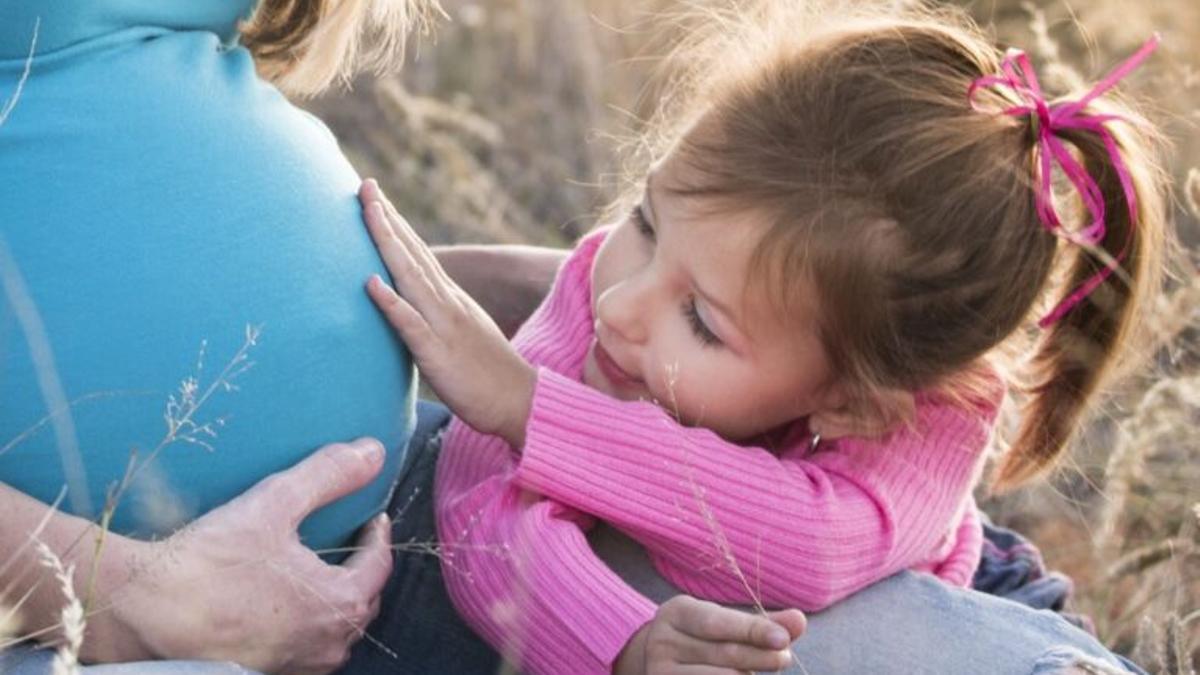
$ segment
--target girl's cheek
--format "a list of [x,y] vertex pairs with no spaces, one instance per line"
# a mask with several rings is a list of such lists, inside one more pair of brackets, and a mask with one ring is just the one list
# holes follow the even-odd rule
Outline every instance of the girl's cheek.
[[690,415],[692,408],[692,390],[691,383],[695,380],[696,373],[693,367],[676,359],[665,363],[662,367],[662,371],[657,377],[656,388],[660,393],[660,404],[673,415],[685,422],[691,422]]

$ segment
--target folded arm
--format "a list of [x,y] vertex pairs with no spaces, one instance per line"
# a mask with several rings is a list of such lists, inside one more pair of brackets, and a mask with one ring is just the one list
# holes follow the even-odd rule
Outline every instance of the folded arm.
[[747,603],[757,599],[768,605],[817,610],[895,572],[929,560],[953,532],[963,514],[989,434],[990,416],[945,405],[922,405],[914,428],[897,431],[885,441],[841,439],[835,449],[804,458],[801,448],[777,456],[763,449],[730,444],[706,429],[682,427],[661,408],[649,403],[620,402],[543,368],[539,377],[516,479],[520,485],[611,523],[645,545],[663,576],[691,594],[726,602]]
[[656,605],[633,590],[594,556],[583,533],[593,520],[578,511],[516,488],[502,473],[470,486],[439,479],[439,526],[445,583],[457,609],[470,625],[501,652],[519,661],[520,669],[535,673],[574,673],[599,675],[609,673],[621,650],[635,633],[655,616]]
[[595,555],[583,533],[595,523],[591,516],[520,488],[511,480],[512,455],[485,436],[474,436],[475,445],[446,444],[437,487],[440,536],[445,584],[460,614],[482,636],[526,671],[539,675],[562,673],[636,675],[675,672],[684,664],[702,664],[739,671],[781,670],[791,663],[787,645],[805,630],[804,616],[795,610],[755,615],[679,595],[658,606],[630,587]]

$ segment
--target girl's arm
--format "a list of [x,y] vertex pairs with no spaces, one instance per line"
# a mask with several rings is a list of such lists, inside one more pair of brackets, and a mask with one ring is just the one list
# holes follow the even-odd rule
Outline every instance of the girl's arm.
[[[649,403],[618,401],[544,368],[539,374],[516,476],[519,485],[612,523],[648,548],[657,568],[675,585],[697,596],[733,604],[760,601],[765,605],[817,610],[899,570],[933,562],[949,554],[980,467],[998,399],[973,410],[921,400],[915,424],[879,441],[849,438],[827,443],[831,448],[806,458],[804,448],[793,448],[777,456],[763,449],[730,444],[706,429],[682,427],[660,407]],[[938,570],[945,578],[965,586],[970,581],[970,570]]]
[[476,448],[460,448],[448,443],[439,462],[438,483],[435,491],[444,580],[456,608],[467,623],[499,651],[518,660],[519,669],[536,674],[569,673],[596,675],[608,674],[624,646],[655,615],[656,605],[629,587],[593,555],[584,534],[593,519],[575,510],[522,490],[511,483],[502,464],[507,453],[500,449],[500,464],[486,469],[491,475],[483,479],[459,472],[443,478],[445,463],[459,461],[477,464]]
[[[523,667],[538,673],[579,672],[607,673],[617,659],[621,675],[670,671],[680,663],[703,663],[739,670],[780,668],[789,657],[778,649],[803,629],[803,617],[795,610],[770,617],[750,617],[707,603],[681,601],[666,604],[660,611],[616,577],[593,553],[582,535],[592,518],[512,485],[515,456],[503,439],[454,425],[442,450],[435,491],[445,579],[461,615],[505,654],[521,656]],[[503,373],[512,363],[511,345],[496,342],[499,331],[467,291],[449,279],[449,275],[370,181],[362,193],[368,226],[404,298],[372,289],[388,317],[405,338],[429,379],[445,386],[465,371],[468,383],[492,382],[494,399],[514,398],[514,391],[504,383]],[[475,404],[479,390],[447,388],[452,409],[478,430],[480,417],[463,414],[462,402]],[[771,632],[783,632],[782,644],[766,644]],[[531,390],[534,371],[521,361],[520,368],[528,371]],[[524,394],[526,409],[533,393]]]
[[547,294],[558,269],[569,254],[569,250],[519,245],[457,245],[432,247],[435,257],[450,277],[480,305],[497,324],[506,337],[511,338],[520,326],[533,312]]
[[564,673],[634,675],[677,672],[685,663],[741,671],[778,671],[791,663],[788,645],[804,631],[804,616],[795,610],[756,616],[679,595],[659,608],[631,588],[594,555],[583,533],[593,522],[591,517],[558,503],[520,489],[511,479],[513,456],[499,439],[476,434],[444,444],[435,489],[444,581],[458,611],[473,628],[500,652],[518,660],[521,670],[540,675]]
[[[886,443],[847,439],[809,461],[794,453],[778,458],[764,450],[731,445],[707,430],[683,428],[654,404],[620,402],[550,370],[535,371],[505,339],[484,311],[453,280],[370,180],[361,190],[368,226],[400,294],[373,278],[368,292],[405,341],[436,393],[466,424],[482,434],[500,437],[523,457],[516,478],[526,488],[614,523],[648,548],[662,574],[687,592],[718,601],[818,609],[898,570],[936,561],[953,547],[952,533],[976,477],[994,410],[971,411],[928,405],[914,428],[895,433]],[[565,346],[580,339],[574,334],[561,336]]]

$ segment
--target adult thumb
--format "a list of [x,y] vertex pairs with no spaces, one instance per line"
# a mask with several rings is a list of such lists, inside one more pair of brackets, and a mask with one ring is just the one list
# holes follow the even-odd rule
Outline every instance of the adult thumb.
[[313,511],[364,486],[377,476],[383,465],[385,450],[379,441],[369,438],[361,438],[349,443],[335,443],[324,446],[292,467],[266,478],[256,487],[263,492],[262,497],[269,499],[272,509],[282,513],[294,528]]

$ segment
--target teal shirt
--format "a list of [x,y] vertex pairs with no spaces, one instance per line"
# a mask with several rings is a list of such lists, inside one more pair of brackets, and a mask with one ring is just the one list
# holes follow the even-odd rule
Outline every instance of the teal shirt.
[[[187,418],[174,437],[138,474],[116,510],[113,530],[131,536],[158,537],[239,494],[263,477],[293,464],[325,443],[369,435],[380,439],[391,450],[383,474],[371,486],[313,515],[300,530],[314,549],[340,545],[383,505],[399,471],[412,427],[415,379],[409,358],[363,292],[364,279],[383,268],[365,232],[355,195],[359,181],[326,128],[257,77],[249,53],[234,43],[236,21],[250,13],[250,3],[239,0],[0,0],[0,104],[17,89],[39,16],[38,48],[20,98],[0,132],[0,389],[0,481],[49,503],[67,486],[64,509],[94,517],[134,456],[139,463],[171,433],[165,417]],[[203,404],[188,418],[180,387],[193,377]],[[262,327],[242,362],[233,362],[247,342],[246,326]],[[219,386],[219,373],[232,362],[232,387]]]

